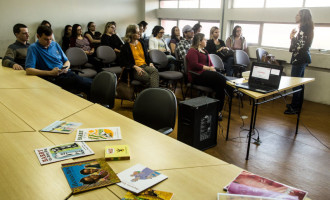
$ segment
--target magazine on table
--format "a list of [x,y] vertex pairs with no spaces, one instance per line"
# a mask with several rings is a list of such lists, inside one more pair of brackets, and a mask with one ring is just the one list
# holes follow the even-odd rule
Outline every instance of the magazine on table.
[[278,199],[293,200],[303,200],[307,196],[307,192],[272,180],[267,178],[265,178],[247,171],[242,171],[231,183],[224,188],[228,193],[233,194],[251,195],[254,196],[269,197]]
[[59,121],[55,121],[55,122],[46,127],[40,130],[46,132],[60,133],[64,133],[68,134],[72,132],[77,128],[82,125],[82,123],[74,122]]
[[225,193],[218,193],[217,200],[280,200],[277,198],[261,197],[258,196],[244,195],[231,194]]
[[171,200],[173,196],[173,193],[169,192],[162,191],[150,189],[147,189],[147,190],[138,194],[134,194],[130,192],[127,192],[123,198],[120,200]]
[[66,177],[71,189],[73,194],[106,186],[116,183],[120,182],[120,180],[116,174],[112,169],[107,163],[104,158],[98,158],[100,159],[95,159],[77,162],[62,164],[62,169]]
[[92,128],[78,129],[75,141],[94,141],[113,140],[118,140],[122,139],[121,134],[120,127],[104,127],[100,128]]
[[86,143],[82,142],[74,142],[70,143],[59,145],[41,148],[39,149],[35,149],[35,152],[38,158],[41,165],[47,164],[63,160],[80,157],[86,156],[94,154],[93,150],[88,147]]
[[168,177],[162,174],[151,169],[140,164],[137,164],[130,168],[125,170],[124,171],[117,174],[121,181],[122,182],[118,183],[116,184],[134,193],[139,193],[164,180],[168,178]]

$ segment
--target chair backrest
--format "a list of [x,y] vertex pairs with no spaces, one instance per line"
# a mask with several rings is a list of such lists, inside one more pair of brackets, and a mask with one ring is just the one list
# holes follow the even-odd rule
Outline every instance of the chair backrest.
[[176,97],[173,92],[165,88],[149,88],[144,90],[138,95],[133,107],[133,116],[134,120],[143,124],[153,129],[158,130],[167,127],[174,129],[176,117],[177,107],[177,102]]
[[88,58],[86,54],[81,48],[75,47],[71,47],[66,51],[66,55],[72,66],[81,66],[87,63],[88,62]]
[[99,46],[96,50],[96,54],[99,59],[101,59],[101,61],[105,64],[107,64],[111,63],[116,60],[116,54],[112,48],[108,46]]
[[267,56],[268,52],[267,51],[261,48],[257,48],[256,50],[256,54],[257,62],[262,62],[262,57],[265,53]]
[[149,55],[151,60],[155,65],[158,69],[167,68],[168,64],[168,60],[166,55],[165,53],[160,51],[161,50],[152,49],[154,50],[150,50]]
[[221,59],[218,55],[214,54],[209,54],[209,56],[213,65],[217,70],[224,71],[225,69],[224,70],[224,65]]
[[99,73],[98,73],[93,80],[91,87],[91,101],[95,103],[99,103],[99,104],[108,106],[110,108],[114,108],[115,96],[117,82],[117,78],[115,74],[111,72],[104,71]]
[[248,55],[245,51],[241,50],[235,50],[234,55],[234,61],[235,65],[241,65],[247,67],[249,66],[250,62],[249,56]]

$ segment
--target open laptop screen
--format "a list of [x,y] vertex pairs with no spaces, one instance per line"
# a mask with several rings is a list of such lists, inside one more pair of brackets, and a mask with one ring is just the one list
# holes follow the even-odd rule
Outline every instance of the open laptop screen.
[[281,66],[264,63],[259,63],[253,62],[252,67],[249,79],[249,85],[261,85],[273,87],[277,89],[279,85],[281,77],[281,74],[283,70],[283,67]]

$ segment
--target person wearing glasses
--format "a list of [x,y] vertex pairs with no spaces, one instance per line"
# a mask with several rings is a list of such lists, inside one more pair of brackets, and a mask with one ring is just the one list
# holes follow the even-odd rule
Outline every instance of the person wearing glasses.
[[100,38],[101,40],[101,36],[102,34],[100,32],[96,31],[96,26],[94,22],[89,22],[87,26],[88,30],[88,31],[85,32],[84,37],[86,37],[89,41],[94,47],[96,49],[100,44],[101,42]]
[[109,46],[114,50],[117,55],[118,56],[120,52],[121,46],[122,48],[123,43],[116,33],[116,24],[113,20],[112,22],[108,22],[105,26],[104,32],[101,39],[101,45]]
[[140,38],[140,33],[138,25],[134,24],[127,27],[125,36],[124,40],[125,42],[121,49],[120,54],[120,58],[121,66],[125,68],[124,78],[127,77],[127,73],[129,73],[130,77],[134,77],[134,79],[138,80],[148,85],[153,88],[159,87],[159,78],[158,71],[150,61],[147,50],[143,42]]
[[170,49],[163,38],[165,31],[164,33],[164,28],[161,26],[155,26],[152,31],[152,33],[153,37],[149,39],[149,50],[157,49],[165,53],[167,57],[168,61],[168,68],[171,70],[175,70],[175,65],[174,63],[176,59],[171,54]]
[[226,42],[226,46],[231,49],[234,50],[245,50],[243,51],[247,52],[247,44],[245,39],[246,38],[242,36],[242,30],[241,26],[238,26],[238,25],[234,27],[233,31],[231,36],[227,38]]

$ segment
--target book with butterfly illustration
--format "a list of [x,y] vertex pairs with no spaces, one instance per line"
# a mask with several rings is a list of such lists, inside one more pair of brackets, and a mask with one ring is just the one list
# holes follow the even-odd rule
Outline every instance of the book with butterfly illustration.
[[41,131],[46,132],[60,133],[64,133],[68,134],[72,132],[81,125],[83,124],[81,123],[73,122],[59,121],[55,121],[55,122],[46,127],[42,129],[41,130]]
[[102,127],[100,128],[92,128],[78,129],[77,132],[75,141],[86,141],[86,142],[90,141],[94,141],[113,140],[118,140],[122,139],[120,127]]
[[70,163],[62,164],[62,169],[66,177],[71,189],[73,194],[106,186],[116,183],[120,182],[120,180],[116,174],[112,169],[107,163],[104,158],[82,161]]
[[168,178],[167,176],[151,169],[140,164],[136,164],[136,165],[117,174],[121,181],[120,183],[117,183],[117,185],[134,193],[139,193],[162,181]]

